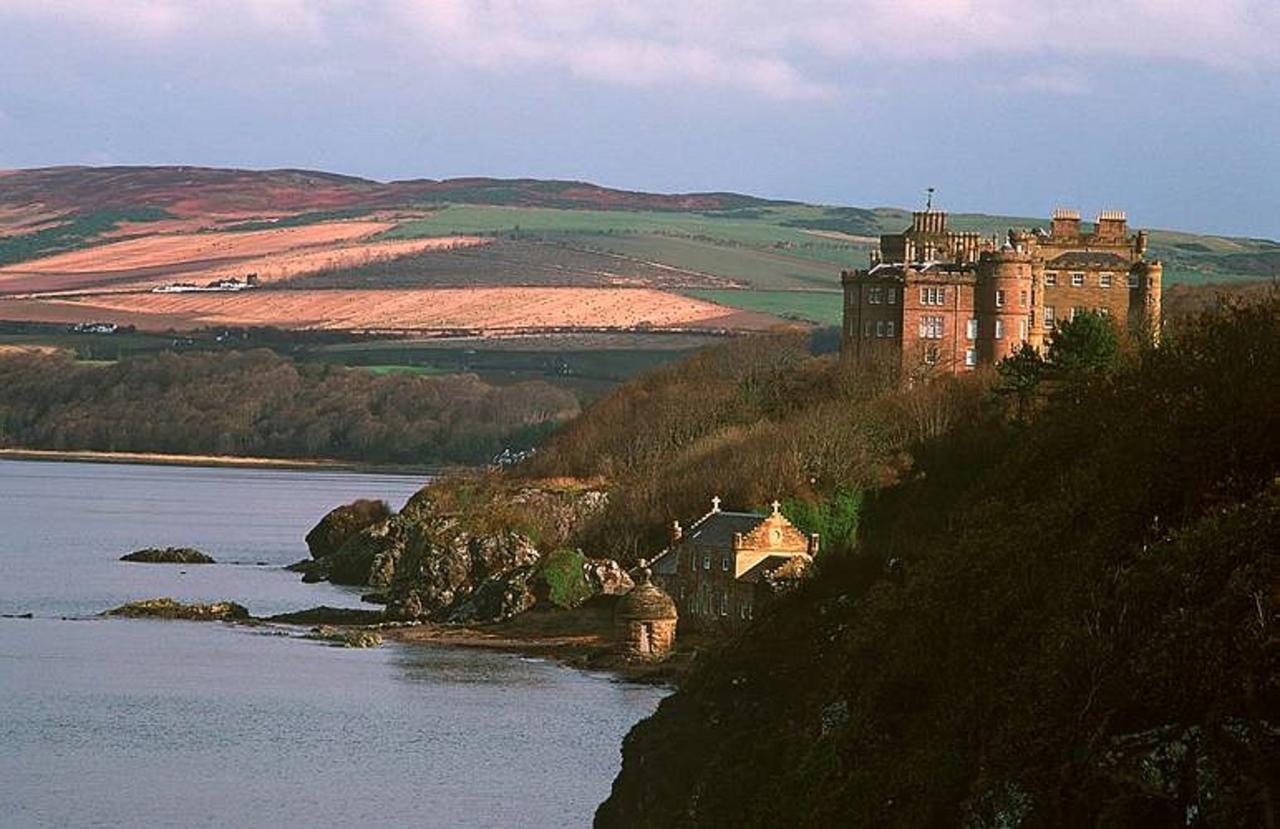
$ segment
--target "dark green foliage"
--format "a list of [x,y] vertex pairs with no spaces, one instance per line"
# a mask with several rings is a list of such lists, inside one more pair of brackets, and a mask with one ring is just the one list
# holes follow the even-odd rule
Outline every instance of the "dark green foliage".
[[1084,371],[1057,381],[1067,393],[1050,395],[1027,426],[1012,426],[998,409],[978,410],[917,451],[914,468],[902,483],[868,499],[857,553],[825,557],[815,579],[695,672],[625,743],[623,772],[598,816],[598,825],[1134,826],[1175,825],[1237,827],[1274,825],[1280,798],[1280,683],[1280,301],[1223,309],[1166,332],[1164,344],[1104,371]]
[[1059,321],[1049,341],[1048,360],[1059,373],[1073,374],[1103,371],[1113,367],[1120,354],[1120,335],[1113,320],[1108,316],[1090,311],[1075,313],[1073,319]]
[[91,450],[242,455],[287,458],[332,458],[363,462],[416,464],[485,462],[506,446],[527,447],[578,408],[573,394],[538,381],[493,387],[472,375],[426,377],[400,373],[381,376],[329,365],[300,364],[264,350],[212,354],[168,354],[132,358],[108,365],[84,365],[63,357],[18,355],[0,358],[0,445],[60,450]]
[[840,488],[829,497],[812,500],[789,498],[782,502],[781,511],[795,526],[807,535],[817,533],[820,537],[821,550],[826,553],[837,551],[844,552],[851,550],[855,541],[863,499],[862,491]]
[[541,559],[538,565],[537,577],[546,587],[548,600],[555,606],[562,608],[574,608],[592,596],[593,592],[583,570],[587,560],[581,551],[569,549],[557,549]]
[[1000,379],[996,389],[1001,394],[1015,399],[1017,417],[1022,420],[1028,412],[1031,403],[1037,394],[1045,373],[1045,363],[1036,349],[1024,342],[1018,351],[1000,361],[996,367]]
[[113,229],[122,222],[150,222],[172,217],[162,209],[146,207],[133,207],[74,215],[54,226],[23,235],[5,238],[0,237],[0,265],[10,264],[83,246],[96,237]]
[[879,235],[880,221],[873,210],[847,207],[845,208],[827,208],[824,212],[823,217],[818,219],[795,219],[781,222],[785,226],[819,230],[835,231],[854,235]]

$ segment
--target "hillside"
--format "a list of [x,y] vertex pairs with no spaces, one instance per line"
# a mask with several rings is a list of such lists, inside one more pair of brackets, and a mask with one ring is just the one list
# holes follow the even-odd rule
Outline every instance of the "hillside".
[[618,546],[654,550],[666,521],[690,514],[694,492],[716,486],[733,506],[756,506],[779,491],[817,502],[865,492],[855,537],[827,544],[814,579],[698,666],[679,690],[626,738],[623,770],[597,816],[598,826],[1157,826],[1263,826],[1275,824],[1280,751],[1280,477],[1280,299],[1273,292],[1253,303],[1180,318],[1159,349],[1138,349],[1091,368],[1059,367],[1046,376],[1026,408],[1012,406],[996,378],[982,376],[888,394],[797,349],[774,346],[775,362],[742,364],[725,350],[646,377],[588,408],[533,459],[529,473],[606,473],[614,482],[605,525]]
[[[191,315],[157,315],[136,296],[179,281],[197,284],[254,274],[270,288],[295,292],[293,303],[319,302],[318,291],[395,288],[426,292],[443,288],[649,288],[718,305],[772,317],[722,315],[718,330],[754,329],[786,316],[827,325],[839,322],[839,270],[862,264],[878,233],[900,229],[909,219],[902,209],[807,205],[730,193],[656,194],[617,190],[581,182],[473,178],[387,182],[299,170],[252,171],[181,167],[63,167],[9,172],[0,177],[0,319],[80,320],[121,318],[154,330],[200,326],[215,318],[234,325],[236,316],[220,313],[226,297],[209,294]],[[1280,266],[1280,246],[1274,242],[1158,231],[1152,233],[1153,254],[1165,260],[1167,282],[1218,282],[1273,277]],[[954,214],[955,227],[999,234],[1011,225],[1044,224],[1036,218]],[[408,327],[439,335],[449,326],[426,318]],[[307,328],[309,319],[285,314],[271,324]],[[606,320],[598,327],[628,329],[637,320]],[[465,326],[485,331],[492,321],[480,315]],[[106,305],[96,298],[103,293],[123,295]],[[421,294],[423,308],[433,304],[433,294]],[[375,319],[352,326],[377,329]],[[78,304],[46,302],[53,295]]]

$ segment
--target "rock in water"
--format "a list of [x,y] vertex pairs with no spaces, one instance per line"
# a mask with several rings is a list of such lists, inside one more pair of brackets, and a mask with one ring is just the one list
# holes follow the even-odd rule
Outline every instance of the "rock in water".
[[363,629],[348,629],[320,626],[313,629],[307,638],[329,642],[337,646],[352,648],[368,648],[380,646],[383,640],[381,634],[375,630]]
[[288,612],[267,617],[265,621],[272,623],[327,626],[336,625],[349,625],[376,624],[385,620],[381,611],[358,608],[337,608],[326,606],[320,606],[298,611]]
[[378,500],[361,499],[331,510],[306,536],[306,542],[313,558],[319,559],[334,555],[351,537],[366,527],[386,520],[392,516],[391,510],[385,502]]
[[207,621],[224,621],[247,620],[251,618],[248,610],[244,606],[228,601],[203,604],[183,604],[171,598],[158,598],[127,603],[119,607],[107,611],[102,615],[132,618],[150,618]]
[[121,556],[120,561],[141,563],[211,564],[216,562],[212,557],[198,550],[191,548],[167,547],[163,548],[146,548]]

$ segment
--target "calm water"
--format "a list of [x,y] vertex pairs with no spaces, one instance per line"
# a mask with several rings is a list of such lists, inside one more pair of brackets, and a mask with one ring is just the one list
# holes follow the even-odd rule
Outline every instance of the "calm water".
[[[662,692],[513,656],[441,648],[389,646],[371,650],[341,650],[283,633],[212,624],[100,619],[94,614],[128,600],[168,595],[190,601],[237,599],[258,615],[323,604],[357,606],[358,593],[326,585],[305,585],[279,567],[305,556],[304,533],[325,510],[356,497],[382,497],[397,506],[422,483],[416,478],[358,474],[0,461],[0,614],[33,613],[33,620],[0,619],[0,826],[325,826],[334,824],[421,826],[570,826],[587,824],[618,768],[621,739],[633,723],[652,712]],[[139,565],[114,560],[137,547],[167,545],[198,546],[221,562],[212,566]]]

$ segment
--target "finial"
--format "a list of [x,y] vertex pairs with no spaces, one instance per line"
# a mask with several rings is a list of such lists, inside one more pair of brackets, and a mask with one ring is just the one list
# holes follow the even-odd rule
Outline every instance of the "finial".
[[711,499],[713,512],[719,512],[720,510],[721,498],[717,495]]
[[651,581],[651,569],[649,565],[649,561],[642,557],[638,562],[638,567],[640,579],[639,584],[649,584]]
[[772,511],[775,516],[780,514],[781,503],[776,499],[771,503]]
[[928,187],[926,193],[927,191],[927,198],[926,211],[930,211],[932,208],[932,201],[935,190],[935,187]]

